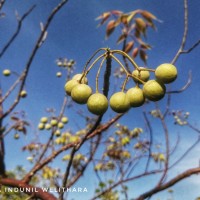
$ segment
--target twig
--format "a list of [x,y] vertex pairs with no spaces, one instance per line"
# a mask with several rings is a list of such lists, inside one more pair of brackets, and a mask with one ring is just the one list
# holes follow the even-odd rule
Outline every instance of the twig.
[[137,200],[143,200],[149,197],[150,197],[155,194],[172,186],[184,179],[191,176],[191,175],[198,174],[200,173],[200,167],[196,167],[198,168],[194,168],[187,170],[180,174],[176,176],[164,184],[163,184],[158,187],[156,187],[143,194],[136,198],[134,199]]
[[6,117],[6,116],[12,112],[14,108],[18,105],[20,98],[20,93],[22,90],[26,81],[26,79],[28,75],[30,67],[35,56],[40,46],[42,39],[43,41],[44,35],[45,35],[48,28],[51,23],[51,22],[56,14],[68,1],[69,0],[63,0],[56,6],[58,7],[55,7],[50,15],[47,20],[43,30],[40,35],[37,41],[29,58],[25,68],[24,71],[20,77],[21,80],[22,78],[22,82],[17,96],[14,102],[7,111],[3,114],[2,118]]
[[[80,141],[81,142],[71,143],[67,144],[62,147],[56,151],[52,153],[52,154],[37,165],[23,178],[23,182],[27,182],[41,169],[47,164],[53,160],[55,158],[62,152],[79,145],[82,142]],[[98,128],[93,131],[92,133],[88,135],[87,139],[89,139],[96,136],[97,135],[105,131],[113,124],[123,115],[121,114],[122,115],[118,115],[106,123],[102,125]]]
[[[53,130],[52,132],[47,143],[46,143],[45,147],[40,155],[39,159],[37,160],[36,164],[40,162],[48,149],[48,147],[49,147],[52,140],[53,140],[54,132]],[[65,96],[63,103],[59,117],[59,122],[60,120],[60,119],[62,116],[64,112],[67,102],[67,98]]]
[[163,174],[160,179],[158,183],[158,186],[162,184],[162,183],[165,178],[168,171],[169,163],[169,156],[170,152],[169,143],[169,135],[168,128],[165,121],[163,114],[162,114],[160,109],[158,108],[158,104],[156,104],[157,110],[159,110],[159,118],[161,121],[162,126],[164,131],[165,141],[166,154],[165,167]]
[[120,180],[113,185],[108,188],[104,190],[100,193],[95,196],[90,200],[93,200],[98,199],[100,197],[113,189],[123,183],[129,182],[135,180],[139,179],[139,178],[152,175],[162,172],[162,170],[155,170],[153,171],[147,172],[140,174],[136,176],[134,176],[130,178],[128,178],[124,180]]
[[194,45],[187,50],[182,50],[181,52],[182,54],[187,53],[189,53],[194,49],[200,44],[200,40],[198,40]]
[[186,41],[188,32],[188,0],[184,0],[184,31],[182,41],[180,47],[175,56],[171,62],[173,64],[176,62],[179,57],[185,46]]
[[43,191],[42,189],[38,187],[34,187],[30,185],[24,183],[20,180],[13,179],[9,178],[1,178],[0,180],[0,184],[5,186],[17,188],[22,188],[20,189],[24,191],[23,192],[29,195],[32,195],[34,198],[44,200],[57,200],[57,198],[52,194],[51,194],[48,192]]
[[151,155],[152,154],[151,151],[152,146],[153,142],[153,134],[152,127],[146,114],[146,112],[143,112],[144,118],[149,130],[149,153],[147,162],[145,172],[147,171],[150,163]]
[[190,70],[188,74],[188,78],[187,82],[182,88],[178,90],[171,91],[165,92],[168,94],[176,93],[180,93],[186,90],[190,85],[192,81],[192,73]]
[[95,141],[95,145],[90,151],[90,156],[85,164],[82,168],[81,170],[67,186],[67,188],[71,187],[83,174],[86,169],[88,165],[93,159],[95,152],[96,152],[101,140],[101,134],[99,134],[96,143]]
[[[6,51],[13,42],[18,35],[21,29],[22,24],[24,19],[31,13],[36,6],[37,5],[33,5],[20,19],[16,19],[18,20],[18,25],[16,30],[12,37],[10,39],[3,48],[1,52],[0,53],[0,59]],[[0,3],[0,7],[1,9],[1,5]]]

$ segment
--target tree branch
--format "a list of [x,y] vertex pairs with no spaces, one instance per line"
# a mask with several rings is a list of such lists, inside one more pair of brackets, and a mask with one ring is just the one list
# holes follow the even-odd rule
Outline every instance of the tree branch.
[[[6,51],[13,42],[18,35],[21,29],[22,24],[24,19],[31,13],[36,6],[37,5],[33,5],[20,19],[16,19],[18,20],[18,24],[17,28],[15,32],[8,42],[7,43],[3,48],[0,53],[0,59]],[[1,3],[0,5],[1,7]]]
[[58,7],[55,7],[50,15],[47,20],[45,25],[42,30],[40,35],[37,41],[29,58],[23,73],[22,74],[19,78],[20,79],[22,79],[22,81],[17,97],[14,102],[7,111],[3,114],[2,118],[6,117],[7,115],[11,113],[18,104],[20,100],[20,93],[22,90],[26,81],[26,79],[28,75],[30,67],[35,56],[37,52],[41,45],[41,44],[44,40],[44,38],[46,34],[46,32],[53,19],[56,14],[68,1],[69,0],[63,0],[56,6]]
[[[23,178],[23,182],[29,182],[34,175],[41,169],[55,158],[62,152],[79,145],[82,141],[81,140],[80,142],[72,143],[66,145],[62,147],[58,150],[56,151],[50,156],[44,160],[40,163],[39,163],[33,168],[32,168],[30,172],[26,174],[27,175]],[[117,121],[123,114],[119,114],[121,115],[118,115],[103,125],[102,125],[98,128],[93,131],[92,133],[87,136],[87,139],[94,137],[102,132],[106,131],[109,127]],[[85,138],[81,139],[83,140]]]
[[48,192],[43,191],[42,189],[38,187],[34,187],[30,185],[26,184],[23,182],[22,181],[9,178],[1,178],[0,180],[0,184],[5,186],[18,188],[25,193],[32,196],[32,197],[41,199],[42,200],[57,200],[57,198],[53,195]]
[[155,194],[170,187],[174,185],[178,182],[182,180],[191,176],[191,175],[198,174],[200,173],[200,167],[196,167],[198,168],[193,168],[185,171],[185,172],[182,173],[173,178],[164,184],[163,184],[158,187],[156,187],[149,191],[141,195],[134,200],[143,200],[149,197],[150,197]]

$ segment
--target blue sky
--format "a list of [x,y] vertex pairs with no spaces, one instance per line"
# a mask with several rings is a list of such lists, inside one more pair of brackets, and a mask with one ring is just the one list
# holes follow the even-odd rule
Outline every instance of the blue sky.
[[[137,9],[144,9],[150,11],[162,21],[162,23],[156,22],[157,32],[150,30],[148,34],[148,42],[152,45],[153,49],[149,52],[148,66],[155,69],[159,64],[171,61],[178,49],[183,35],[183,0],[154,0],[150,1],[142,0],[135,0],[131,1],[125,0],[85,0],[87,1],[78,0],[76,1],[70,1],[60,12],[55,18],[49,29],[47,40],[38,52],[31,67],[29,79],[27,79],[26,88],[28,92],[28,98],[23,100],[19,105],[17,109],[23,109],[27,111],[29,119],[34,122],[33,128],[35,128],[41,116],[45,115],[45,107],[54,107],[58,112],[65,94],[63,88],[65,81],[64,77],[58,79],[55,75],[58,69],[54,61],[59,57],[65,57],[76,60],[76,73],[81,72],[85,63],[95,50],[102,47],[109,47],[112,49],[120,49],[121,45],[116,45],[117,35],[114,33],[109,40],[105,40],[105,26],[97,28],[98,22],[94,19],[105,11],[114,10],[119,10],[127,12]],[[45,21],[49,13],[59,1],[37,0],[22,0],[20,1],[7,1],[2,11],[6,13],[6,17],[0,20],[0,47],[2,47],[16,28],[16,19],[14,13],[16,9],[21,16],[31,5],[35,4],[37,5],[34,11],[24,22],[21,32],[19,36],[5,55],[0,61],[0,69],[8,68],[21,73],[40,31],[39,23]],[[173,89],[180,89],[187,81],[188,75],[188,71],[192,69],[192,84],[187,91],[172,96],[172,109],[182,109],[191,113],[190,119],[193,124],[199,126],[200,98],[200,86],[199,82],[200,68],[200,47],[198,47],[188,55],[183,55],[176,64],[179,74],[176,82],[172,84]],[[199,0],[189,1],[189,28],[186,48],[191,47],[196,41],[200,39],[199,6]],[[199,195],[199,182],[196,177],[177,185],[175,191],[175,199],[193,199]],[[133,128],[135,126],[142,126],[143,122],[142,112],[143,108],[138,108],[130,110],[126,117],[122,118],[121,122],[128,125]],[[6,141],[8,145],[6,156],[8,163],[7,167],[12,169],[18,160],[17,156],[20,151],[11,151],[10,147],[13,146],[11,135]],[[189,145],[195,137],[187,137],[190,133],[188,129],[177,127],[169,122],[170,129],[183,135],[182,147]],[[185,167],[187,163],[192,163],[191,167],[197,165],[199,149],[196,149],[187,162],[180,165]],[[16,77],[11,77],[6,81],[5,77],[0,76],[5,91]],[[25,145],[31,136],[29,135],[24,139],[13,144],[18,147]],[[168,198],[166,191],[152,198],[153,200],[157,198]],[[70,114],[73,120],[77,120],[75,115],[66,111],[66,115]],[[154,133],[159,140],[159,126]],[[166,98],[160,102],[160,106],[165,106]],[[150,111],[153,105],[148,105],[144,108]],[[127,122],[127,116],[137,120]],[[191,192],[183,193],[188,186]],[[184,169],[179,168],[175,170],[175,174]],[[25,160],[27,155],[23,154],[21,160]],[[89,80],[93,78],[93,73],[88,76]],[[5,104],[5,109],[10,103],[12,96],[7,104]],[[143,65],[141,61],[136,59],[139,65]],[[83,125],[80,118],[77,122]],[[87,113],[87,109],[80,107]],[[138,192],[142,190],[136,186]],[[92,177],[89,183],[93,184]],[[113,116],[113,111],[109,113]],[[146,187],[150,187],[150,182]],[[105,119],[109,117],[108,113]],[[82,184],[86,184],[83,180]]]

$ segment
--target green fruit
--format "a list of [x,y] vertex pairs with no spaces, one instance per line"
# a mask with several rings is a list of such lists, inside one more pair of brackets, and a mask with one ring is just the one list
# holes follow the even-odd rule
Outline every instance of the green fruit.
[[79,84],[77,85],[72,89],[71,94],[72,99],[77,103],[82,104],[83,104],[87,103],[88,98],[91,96],[92,92],[92,90],[88,85],[84,84]]
[[144,84],[143,89],[144,96],[148,99],[152,101],[157,101],[163,98],[165,94],[166,88],[164,84],[159,82],[155,80],[150,80]]
[[56,130],[54,134],[55,134],[56,137],[59,137],[61,134],[60,130]]
[[138,107],[144,104],[145,98],[143,92],[143,90],[138,87],[133,87],[135,88],[131,88],[127,91],[127,95],[128,97],[130,102],[130,106],[133,107]]
[[48,122],[48,118],[46,117],[42,117],[40,120],[41,123],[47,123]]
[[61,129],[64,127],[64,124],[61,122],[59,122],[57,126],[60,130]]
[[71,95],[71,92],[73,88],[79,84],[77,80],[73,79],[71,80],[70,80],[66,83],[64,87],[67,94],[70,95]]
[[64,124],[68,123],[68,118],[66,117],[62,117],[61,120],[61,122],[65,123]]
[[38,129],[41,130],[43,130],[45,128],[45,124],[43,123],[39,123],[38,125]]
[[56,119],[52,119],[50,122],[51,125],[53,126],[57,126],[58,122]]
[[5,76],[9,76],[11,73],[12,72],[8,69],[4,69],[6,70],[3,70],[3,75]]
[[22,90],[20,94],[21,97],[24,98],[27,96],[27,92],[24,90]]
[[96,93],[92,95],[91,95],[88,100],[87,103],[88,110],[92,113],[97,115],[101,115],[105,113],[108,107],[108,102],[107,98],[102,94],[100,93]]
[[163,83],[167,84],[173,82],[177,77],[177,70],[175,66],[171,64],[167,63],[163,64],[162,64],[156,68],[155,75],[157,80]]
[[47,130],[50,130],[51,128],[51,124],[48,124],[48,122],[45,126],[46,131]]
[[124,92],[118,92],[114,94],[113,94],[110,99],[110,105],[112,109],[113,110],[118,113],[123,113],[129,110],[130,106],[130,102],[127,96]]
[[[77,74],[73,76],[72,79],[79,81],[80,81],[80,80],[82,76],[82,74]],[[83,77],[81,81],[82,84],[88,84],[88,79],[85,77]]]
[[57,77],[61,77],[62,75],[62,73],[61,72],[57,72],[56,75]]
[[[150,75],[149,71],[140,71],[140,74],[139,71],[137,69],[133,71],[132,74],[132,75],[137,77],[143,81],[145,82],[149,80]],[[138,83],[142,83],[141,82],[137,80],[137,79],[133,77],[134,81]],[[141,67],[140,69],[146,69],[142,67]]]
[[17,133],[14,134],[14,139],[19,139],[20,137],[21,136]]

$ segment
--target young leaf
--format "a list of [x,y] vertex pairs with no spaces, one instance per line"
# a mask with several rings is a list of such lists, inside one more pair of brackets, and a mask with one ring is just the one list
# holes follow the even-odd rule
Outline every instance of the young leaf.
[[111,35],[115,28],[115,20],[110,20],[107,26],[106,31],[106,38],[107,38]]
[[146,27],[146,25],[145,21],[141,18],[136,18],[135,21],[137,30],[138,28],[139,30],[139,31],[143,32]]
[[131,13],[127,18],[127,22],[129,25],[130,22],[136,14],[137,14],[138,10],[136,10],[132,12]]
[[155,16],[151,13],[147,11],[142,11],[141,14],[147,21],[152,20],[150,19],[157,20],[156,16]]
[[138,48],[134,48],[132,53],[132,57],[135,58],[137,57],[139,50]]
[[124,34],[120,35],[120,36],[117,41],[117,45],[118,44],[125,40],[127,36]]
[[146,64],[147,59],[148,57],[145,51],[144,50],[140,50],[140,57],[145,64]]
[[95,19],[97,20],[102,19],[99,25],[97,26],[103,25],[106,21],[111,15],[111,13],[110,12],[106,12],[104,13],[100,16]]
[[134,41],[130,41],[132,42],[127,43],[125,47],[125,50],[123,50],[127,53],[129,53],[132,49],[134,45]]
[[116,10],[112,10],[111,13],[115,15],[119,15],[118,16],[122,14],[122,11]]

